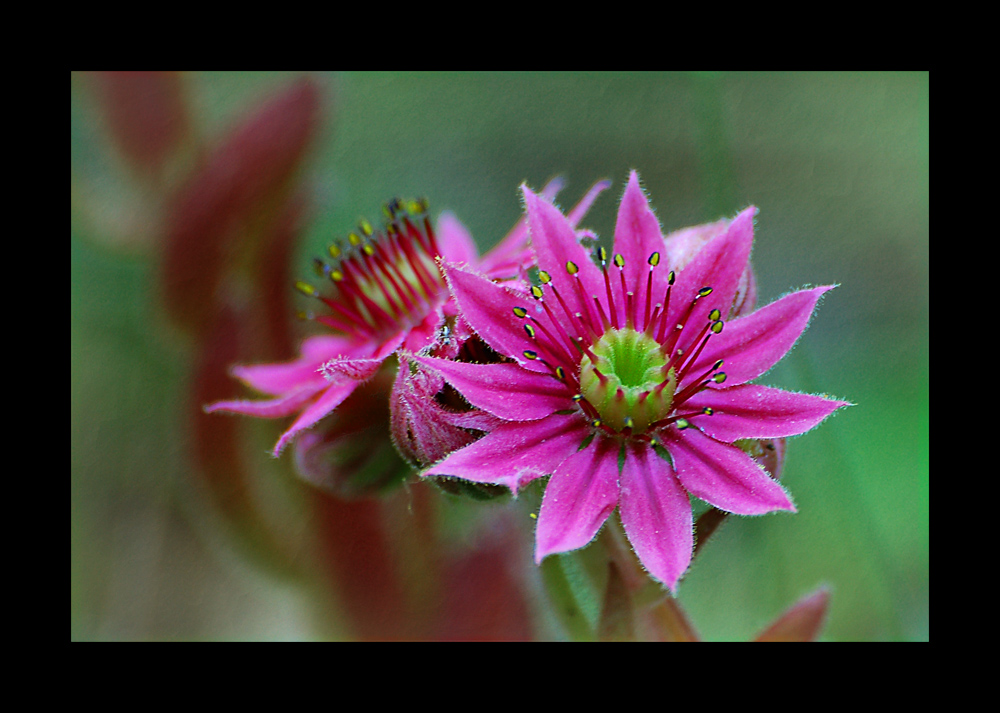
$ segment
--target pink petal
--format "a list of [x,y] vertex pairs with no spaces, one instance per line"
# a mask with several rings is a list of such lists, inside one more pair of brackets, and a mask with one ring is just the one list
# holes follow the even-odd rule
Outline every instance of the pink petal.
[[320,336],[306,339],[302,345],[300,358],[287,363],[267,364],[233,367],[232,374],[258,391],[273,395],[285,394],[310,384],[322,385],[323,378],[319,371],[320,365],[332,359],[343,356],[352,356],[359,351],[359,343],[353,338],[330,336]]
[[442,257],[448,262],[464,264],[475,266],[478,262],[478,251],[470,233],[454,214],[446,211],[441,214],[438,220],[436,232],[436,241]]
[[[479,264],[479,270],[492,279],[506,279],[516,276],[522,267],[526,269],[534,262],[534,254],[528,245],[528,235],[526,218],[522,216],[508,234],[491,250],[485,254]],[[551,202],[565,184],[562,178],[556,177],[548,182],[539,194]]]
[[775,481],[748,455],[737,447],[719,442],[703,434],[693,427],[682,430],[671,427],[662,432],[662,439],[674,462],[678,478],[688,492],[722,510],[738,514],[755,515],[778,510],[796,511],[794,506],[781,486]]
[[345,380],[365,381],[373,376],[378,370],[383,362],[383,359],[351,359],[337,358],[325,363],[320,366],[319,371],[328,382],[337,382]]
[[681,272],[707,242],[725,232],[731,221],[727,219],[721,219],[713,222],[685,228],[672,232],[664,237],[665,261],[669,268]]
[[536,535],[535,562],[539,563],[549,554],[570,551],[584,546],[590,542],[618,503],[618,463],[619,443],[615,440],[598,436],[585,448],[572,454],[558,466],[547,484],[539,514]]
[[751,206],[743,211],[733,219],[726,231],[706,244],[686,267],[678,272],[672,292],[667,325],[676,325],[682,320],[696,294],[704,287],[711,287],[713,292],[708,296],[699,300],[685,323],[691,329],[699,330],[712,309],[718,308],[724,315],[728,315],[742,275],[749,259],[753,238],[753,219],[758,209]]
[[765,386],[746,384],[730,388],[720,389],[708,388],[690,398],[687,403],[695,409],[712,408],[713,414],[697,418],[697,425],[707,434],[718,440],[728,443],[745,438],[776,438],[801,434],[813,428],[834,411],[850,404],[820,396],[786,391]]
[[428,313],[426,317],[406,334],[404,341],[394,347],[391,351],[401,346],[410,351],[416,352],[434,343],[441,328],[445,322],[444,316],[441,309],[435,309]]
[[[446,264],[445,272],[450,288],[466,321],[486,343],[501,355],[510,357],[529,370],[548,372],[548,367],[538,361],[527,359],[523,351],[537,349],[536,343],[528,338],[523,328],[523,320],[516,317],[513,311],[514,307],[522,307],[533,312],[536,306],[532,298],[495,283],[480,275]],[[540,313],[535,316],[547,322],[546,316]]]
[[653,577],[674,589],[677,581],[689,566],[693,547],[693,526],[691,505],[686,492],[678,481],[670,464],[655,453],[649,445],[633,441],[626,450],[622,473],[619,509],[622,523],[629,540],[643,565]]
[[312,426],[335,409],[353,392],[360,382],[351,380],[329,386],[314,403],[303,411],[289,429],[281,435],[273,451],[273,455],[277,457],[284,448],[294,437],[297,433]]
[[[597,182],[592,186],[584,196],[567,214],[567,218],[571,226],[575,228],[587,213],[599,194],[611,187],[611,181],[605,179]],[[551,202],[552,198],[546,198]]]
[[275,418],[287,416],[297,411],[325,387],[325,383],[321,380],[313,384],[307,385],[286,394],[278,398],[267,400],[236,400],[217,402],[204,407],[205,413],[226,412],[265,418]]
[[584,420],[574,415],[557,415],[535,422],[512,422],[501,425],[479,440],[452,454],[423,473],[422,476],[453,476],[476,482],[506,485],[514,494],[525,484],[539,477],[550,474],[565,460],[575,452],[590,432]]
[[733,320],[726,324],[722,332],[710,338],[707,346],[690,372],[699,375],[721,357],[725,361],[721,369],[728,376],[725,383],[735,385],[744,383],[766,372],[788,352],[807,326],[819,297],[835,286],[824,286],[792,293],[750,314]]
[[[589,316],[593,311],[592,296],[604,294],[604,279],[600,271],[593,263],[588,252],[577,241],[573,227],[565,216],[556,207],[539,197],[526,187],[522,186],[524,195],[532,247],[537,257],[539,269],[547,271],[552,276],[552,283],[559,292],[571,312]],[[571,262],[579,271],[572,276],[566,269]],[[574,281],[580,281],[580,286],[575,285]]]
[[439,373],[463,395],[469,403],[508,421],[524,421],[541,419],[558,410],[574,408],[573,392],[563,383],[551,375],[528,371],[515,364],[473,364],[427,357],[411,356],[412,360]]
[[[664,253],[664,241],[659,223],[639,183],[638,174],[633,170],[630,174],[629,180],[619,208],[615,229],[614,252],[623,256],[626,283],[635,294],[638,307],[644,310],[650,269],[649,260],[653,253],[660,253],[661,265],[652,270],[652,294],[650,300],[651,306],[662,302],[666,288],[668,275],[673,266],[669,264]],[[620,309],[620,316],[624,318],[624,312]]]

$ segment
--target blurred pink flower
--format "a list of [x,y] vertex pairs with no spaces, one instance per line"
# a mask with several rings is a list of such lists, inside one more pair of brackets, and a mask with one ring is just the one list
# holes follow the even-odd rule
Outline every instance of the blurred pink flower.
[[572,222],[544,198],[524,187],[528,226],[541,284],[520,290],[495,283],[468,266],[446,265],[446,276],[464,320],[498,353],[514,360],[508,363],[474,364],[415,355],[410,358],[446,378],[472,405],[506,421],[481,439],[447,457],[422,474],[505,485],[515,492],[528,481],[550,474],[537,524],[535,560],[586,546],[616,506],[633,549],[651,576],[673,588],[690,563],[693,541],[689,493],[727,512],[750,515],[795,508],[785,491],[736,442],[745,439],[774,439],[806,432],[846,402],[747,383],[767,371],[788,352],[807,325],[817,301],[831,286],[796,291],[761,309],[723,324],[746,282],[756,208],[748,208],[710,237],[678,272],[661,263],[666,243],[633,171],[619,209],[610,270],[607,252],[599,248],[599,268],[577,239]]
[[[360,384],[374,376],[383,362],[398,349],[416,353],[436,343],[445,322],[458,314],[439,265],[443,261],[467,266],[490,280],[511,279],[524,271],[535,259],[527,244],[527,229],[523,218],[494,249],[480,259],[470,234],[452,214],[443,214],[435,231],[422,201],[403,203],[395,199],[384,208],[388,220],[380,231],[364,220],[343,244],[333,244],[329,250],[332,263],[316,259],[317,272],[330,281],[331,295],[304,281],[296,284],[299,291],[320,301],[329,311],[323,314],[307,314],[309,318],[332,329],[332,334],[309,337],[301,344],[300,357],[292,362],[233,367],[232,374],[256,390],[272,397],[264,400],[227,400],[205,406],[208,412],[220,411],[267,418],[298,416],[280,437],[272,452],[276,457],[294,437],[335,410]],[[608,183],[596,183],[569,215],[569,224],[575,225]],[[561,187],[561,181],[552,181],[542,193],[552,198]]]

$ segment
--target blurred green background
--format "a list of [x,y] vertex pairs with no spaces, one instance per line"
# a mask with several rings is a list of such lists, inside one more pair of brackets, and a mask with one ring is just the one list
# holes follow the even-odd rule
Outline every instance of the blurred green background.
[[[665,232],[733,214],[750,203],[760,207],[753,257],[761,305],[803,285],[836,283],[794,351],[760,382],[785,388],[827,394],[856,403],[808,434],[791,440],[783,481],[795,499],[799,514],[729,519],[682,582],[678,598],[706,639],[748,639],[782,610],[823,582],[832,589],[832,603],[824,640],[926,640],[929,636],[928,348],[929,78],[927,73],[741,74],[458,74],[320,74],[326,122],[309,156],[304,180],[312,192],[312,208],[291,269],[306,276],[310,257],[394,195],[429,197],[433,214],[449,208],[465,223],[483,249],[497,242],[520,216],[519,183],[539,188],[554,174],[568,179],[559,204],[568,209],[596,179],[611,178],[615,187],[600,198],[583,224],[609,240],[628,169],[637,168]],[[300,589],[245,562],[191,502],[182,405],[188,376],[186,344],[158,315],[157,252],[110,236],[141,219],[141,192],[128,179],[111,147],[86,76],[74,75],[71,86],[72,223],[71,232],[71,638],[75,639],[307,639],[315,636],[309,604]],[[221,132],[241,114],[299,74],[183,74],[185,98],[203,135]]]

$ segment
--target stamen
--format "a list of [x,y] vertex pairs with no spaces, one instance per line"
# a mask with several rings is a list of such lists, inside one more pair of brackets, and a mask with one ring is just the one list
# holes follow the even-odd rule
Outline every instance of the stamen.
[[601,261],[601,267],[606,289],[606,294],[608,301],[611,323],[615,330],[619,329],[618,316],[610,285],[610,279],[607,270],[607,253],[604,247],[599,247],[599,254]]
[[683,315],[678,321],[672,337],[669,342],[669,346],[664,344],[664,355],[671,355],[677,344],[676,344],[698,300],[712,293],[713,289],[710,287],[702,287],[689,304]]
[[632,310],[627,301],[627,290],[624,272],[624,258],[620,253],[615,255],[614,260],[615,265],[619,268],[619,272],[621,291],[621,299],[626,308],[626,326],[629,327],[635,322],[632,316]]
[[669,310],[670,302],[671,290],[676,278],[676,274],[673,270],[668,273],[668,282],[663,301],[663,309],[661,315],[661,322],[656,339],[656,341],[662,344]]
[[692,396],[700,391],[710,383],[722,384],[726,379],[726,372],[717,372],[717,369],[721,367],[723,363],[722,358],[714,363],[711,367],[676,395],[673,402],[674,408],[677,408]]
[[[446,286],[439,268],[433,261],[438,257],[432,230],[421,232],[407,219],[401,201],[394,199],[386,204],[383,209],[389,219],[382,232],[378,232],[367,220],[361,220],[356,230],[349,233],[344,241],[335,241],[328,245],[326,252],[334,262],[330,264],[319,258],[312,260],[316,275],[328,277],[338,290],[332,297],[323,297],[313,285],[302,282],[294,284],[297,290],[307,296],[320,298],[334,313],[314,318],[335,330],[364,337],[399,328],[401,321],[419,320],[441,299]],[[411,201],[407,205],[410,210],[425,209],[427,202]]]
[[602,327],[605,332],[608,330],[611,325],[607,317],[604,312],[603,308],[596,295],[592,297],[598,311],[600,320]]

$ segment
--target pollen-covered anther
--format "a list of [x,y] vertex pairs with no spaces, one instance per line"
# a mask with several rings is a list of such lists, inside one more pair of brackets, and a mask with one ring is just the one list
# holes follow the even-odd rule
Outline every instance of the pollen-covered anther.
[[[447,287],[436,261],[438,250],[429,220],[419,229],[410,222],[402,201],[395,199],[386,204],[384,211],[390,220],[380,232],[367,220],[361,220],[356,231],[348,234],[345,241],[331,243],[327,249],[332,265],[318,258],[313,261],[316,274],[330,278],[334,292],[325,296],[308,283],[296,282],[295,289],[309,297],[317,297],[330,308],[331,314],[315,316],[316,320],[340,332],[363,338],[371,336],[381,337],[414,326],[448,297]],[[426,204],[419,202],[410,202],[410,212]]]

